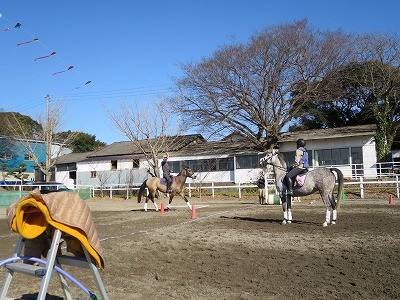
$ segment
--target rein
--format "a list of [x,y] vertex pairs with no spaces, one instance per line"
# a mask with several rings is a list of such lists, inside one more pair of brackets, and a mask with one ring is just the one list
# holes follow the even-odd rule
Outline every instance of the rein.
[[[266,164],[270,165],[279,169],[286,172],[287,170],[287,168],[285,168],[280,165],[273,164],[266,161]],[[272,160],[272,156],[277,155],[278,154],[273,154],[271,157]]]

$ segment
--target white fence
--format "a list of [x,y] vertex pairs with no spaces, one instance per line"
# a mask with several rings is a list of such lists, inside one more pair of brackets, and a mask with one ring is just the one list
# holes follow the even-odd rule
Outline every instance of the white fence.
[[[356,180],[346,181],[344,183],[345,191],[350,191],[359,194],[361,199],[365,199],[365,194],[371,189],[382,191],[382,198],[386,198],[389,193],[394,195],[398,198],[400,198],[400,181],[399,174],[391,177],[382,177],[372,180],[361,177]],[[190,198],[195,191],[201,195],[200,191],[207,192],[212,198],[216,197],[219,191],[224,190],[231,190],[238,198],[242,198],[244,189],[251,188],[258,188],[254,183],[243,183],[224,185],[212,183],[192,184],[186,184],[186,190]],[[128,185],[116,184],[117,185],[99,186],[75,186],[73,190],[89,189],[91,197],[100,196],[112,198],[124,196],[124,198],[128,199],[133,196],[133,191],[138,191],[140,187],[132,187],[132,185]],[[2,194],[13,193],[16,198],[21,197],[27,193],[31,185],[0,185],[0,201]],[[266,198],[269,192],[275,193],[275,186],[272,180],[268,180],[268,183],[266,187]],[[0,202],[0,205],[7,205]]]
[[[380,190],[386,193],[390,193],[395,194],[397,198],[400,198],[400,179],[398,174],[397,176],[371,180],[367,180],[360,176],[358,180],[348,181],[344,181],[344,189],[355,193],[359,193],[361,199],[364,199],[367,191],[372,188]],[[213,183],[203,184],[193,184],[189,183],[185,185],[189,197],[192,197],[192,193],[200,189],[203,191],[209,191],[214,199],[219,190],[232,190],[236,194],[238,198],[242,198],[243,189],[250,188],[257,188],[256,184],[248,183],[240,183],[233,185],[222,185]],[[124,185],[111,185],[106,187],[92,186],[91,189],[93,197],[97,195],[102,191],[104,196],[107,196],[113,199],[113,195],[117,192],[121,193],[121,191],[126,195],[126,199],[129,199],[132,192],[140,189],[137,187],[131,187]],[[268,195],[268,191],[275,193],[275,185],[271,179],[266,187],[266,195]]]

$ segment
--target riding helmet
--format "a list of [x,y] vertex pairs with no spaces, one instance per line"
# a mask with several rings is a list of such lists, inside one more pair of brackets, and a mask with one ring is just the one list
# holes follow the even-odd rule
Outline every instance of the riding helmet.
[[298,139],[297,142],[297,147],[305,147],[306,145],[306,143],[304,139]]

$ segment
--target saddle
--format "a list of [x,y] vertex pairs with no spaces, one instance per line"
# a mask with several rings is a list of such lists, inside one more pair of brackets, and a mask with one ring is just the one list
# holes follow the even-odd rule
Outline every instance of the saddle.
[[[160,182],[161,184],[166,186],[167,185],[167,181],[164,177],[160,179]],[[174,181],[174,177],[172,180],[172,184]]]

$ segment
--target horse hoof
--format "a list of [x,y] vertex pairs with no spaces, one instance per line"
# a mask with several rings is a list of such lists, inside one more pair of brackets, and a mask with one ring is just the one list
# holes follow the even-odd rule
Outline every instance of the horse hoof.
[[287,224],[291,224],[292,222],[293,221],[289,220],[288,219]]
[[334,225],[336,224],[336,221],[332,221],[331,224]]
[[328,225],[328,222],[324,222],[322,226],[325,227],[329,226]]
[[282,225],[286,225],[287,223],[286,219],[285,221],[284,219],[281,223]]

